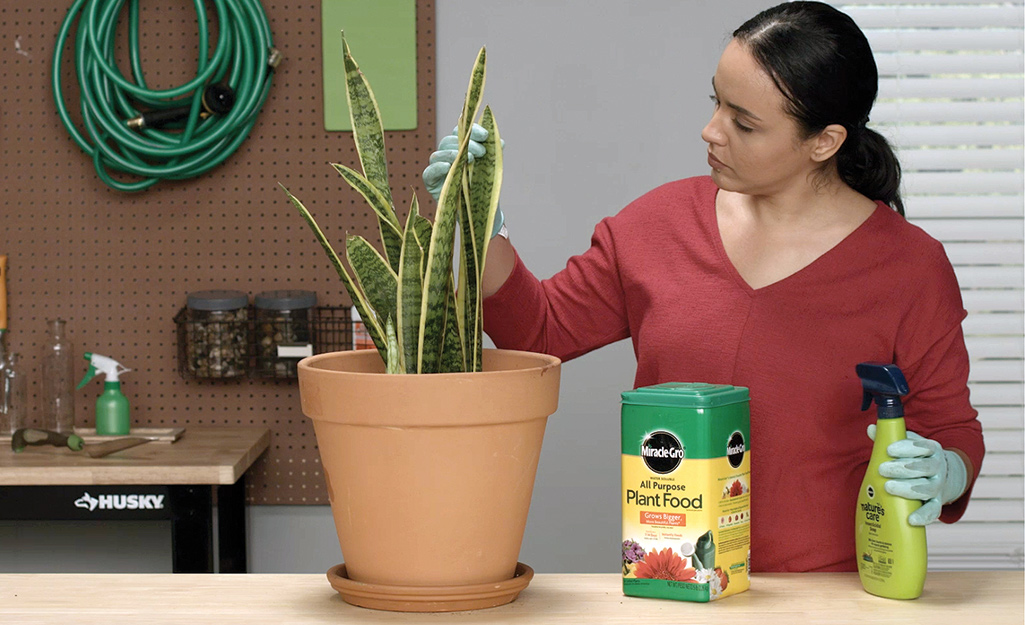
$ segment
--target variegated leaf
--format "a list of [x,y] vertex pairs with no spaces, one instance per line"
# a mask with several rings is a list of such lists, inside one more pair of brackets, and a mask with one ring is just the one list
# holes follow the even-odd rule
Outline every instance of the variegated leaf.
[[469,182],[469,200],[465,209],[466,218],[463,230],[464,246],[467,262],[465,268],[468,272],[466,298],[464,303],[466,352],[470,371],[480,371],[483,341],[483,324],[482,320],[483,304],[479,286],[483,276],[485,261],[498,205],[502,176],[502,155],[499,131],[490,107],[485,107],[480,124],[488,131],[488,138],[484,141],[485,155],[468,166],[469,175],[463,175]]
[[463,202],[461,206],[460,223],[461,227],[459,265],[459,282],[455,301],[457,321],[461,330],[460,337],[463,342],[462,349],[467,365],[467,371],[473,371],[474,362],[472,346],[473,328],[472,323],[475,317],[473,313],[475,302],[477,301],[478,283],[475,278],[478,274],[479,259],[474,245],[473,220],[470,215],[470,200],[469,173],[472,163],[463,174]]
[[306,207],[282,185],[280,185],[294,205],[308,224],[325,251],[336,271],[341,278],[352,301],[363,321],[382,358],[386,358],[386,346],[384,330],[373,316],[370,306],[355,282],[351,277],[321,229]]
[[407,373],[417,373],[420,323],[422,300],[424,253],[416,233],[416,223],[419,216],[417,199],[414,195],[406,223],[399,271],[397,305],[397,317],[399,321],[398,341]]
[[473,67],[467,92],[464,99],[464,108],[460,117],[458,125],[459,130],[458,136],[461,143],[468,134],[478,113],[486,78],[486,50],[483,46],[479,52]]
[[424,261],[422,264],[423,274],[422,278],[426,279],[426,254],[429,249],[433,226],[430,220],[422,216],[418,215],[415,217],[414,228],[416,238],[421,247],[424,252]]
[[402,365],[393,317],[389,316],[386,322],[386,350],[387,354],[386,361],[386,373],[391,374],[400,374],[405,373],[404,365]]
[[427,258],[421,319],[418,370],[423,373],[437,372],[444,340],[445,314],[452,263],[456,223],[463,199],[462,184],[462,175],[465,168],[469,137],[468,133],[461,143],[440,194]]
[[402,244],[402,234],[399,229],[399,222],[394,210],[387,200],[373,184],[359,173],[344,165],[332,163],[332,167],[343,177],[349,185],[363,196],[376,213],[380,229],[386,257],[393,271],[398,271],[399,260]]
[[[439,371],[443,373],[452,372],[462,372],[467,371],[466,355],[463,348],[464,344],[462,329],[458,320],[455,291],[450,287],[447,302],[445,318],[445,335],[442,342],[443,346]],[[450,273],[449,285],[453,285],[453,279]]]
[[367,301],[378,324],[383,326],[383,320],[396,317],[396,304],[398,277],[390,268],[387,262],[372,245],[361,236],[348,236],[346,242],[347,258]]
[[421,246],[425,250],[429,247],[433,225],[431,221],[425,217],[418,215],[415,217],[414,228],[417,239]]
[[388,176],[383,128],[377,103],[369,83],[359,68],[351,54],[343,32],[342,37],[346,92],[350,114],[350,118],[359,157],[365,177],[386,197],[389,205],[393,205]]

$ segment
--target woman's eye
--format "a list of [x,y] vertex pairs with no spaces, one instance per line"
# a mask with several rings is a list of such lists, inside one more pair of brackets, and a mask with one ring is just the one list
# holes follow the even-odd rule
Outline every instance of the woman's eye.
[[[732,121],[738,130],[742,132],[748,133],[753,132],[753,128],[741,124],[735,117]],[[709,99],[713,102],[715,108],[718,109],[721,104],[717,96],[713,94],[714,95],[709,95]]]

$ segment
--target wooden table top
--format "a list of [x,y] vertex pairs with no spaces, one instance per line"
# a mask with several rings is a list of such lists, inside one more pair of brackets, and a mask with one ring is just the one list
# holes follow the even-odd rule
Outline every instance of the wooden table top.
[[467,624],[538,623],[608,623],[637,624],[705,623],[719,625],[809,625],[846,623],[948,625],[1021,625],[1025,617],[1025,576],[1022,571],[991,571],[983,572],[934,572],[928,576],[923,596],[913,601],[887,600],[863,592],[856,573],[755,574],[749,591],[707,604],[627,597],[621,594],[621,578],[616,574],[588,575],[538,574],[515,602],[487,610],[446,614],[406,614],[368,610],[346,604],[321,574],[275,575],[270,574],[224,575],[120,574],[116,575],[0,574],[0,622],[14,624],[73,623],[77,625],[202,623],[221,625],[387,623]]
[[192,484],[234,484],[270,444],[270,430],[263,427],[236,426],[222,427],[189,426],[175,443],[153,441],[94,460],[84,453],[51,446],[31,446],[16,455],[7,444],[0,446],[0,486],[98,485],[137,484],[179,485]]

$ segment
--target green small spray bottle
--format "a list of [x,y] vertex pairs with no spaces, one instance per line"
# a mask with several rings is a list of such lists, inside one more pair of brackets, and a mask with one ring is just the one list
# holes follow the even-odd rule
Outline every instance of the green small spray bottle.
[[101,435],[114,435],[121,436],[129,434],[130,424],[129,402],[121,391],[121,384],[119,380],[119,375],[130,370],[111,358],[96,354],[86,352],[83,357],[91,363],[89,369],[77,388],[81,389],[95,376],[102,372],[105,376],[104,390],[96,402],[96,434]]
[[858,495],[856,515],[856,545],[859,576],[866,591],[877,596],[896,599],[915,599],[921,595],[927,571],[927,548],[925,527],[910,525],[907,517],[923,503],[887,493],[884,486],[887,479],[879,474],[879,465],[892,459],[887,452],[888,445],[907,437],[901,398],[910,391],[905,376],[895,364],[862,363],[857,365],[856,371],[863,385],[863,411],[875,403],[878,415],[874,443],[868,467]]

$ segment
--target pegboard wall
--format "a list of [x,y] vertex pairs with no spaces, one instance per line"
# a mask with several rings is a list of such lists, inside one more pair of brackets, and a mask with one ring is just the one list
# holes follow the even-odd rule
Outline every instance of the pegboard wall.
[[[248,379],[233,382],[185,381],[177,374],[175,316],[189,292],[226,287],[250,293],[289,288],[316,291],[319,305],[349,306],[349,298],[319,245],[277,184],[283,183],[308,206],[340,251],[347,232],[378,241],[376,216],[328,164],[336,161],[359,168],[351,133],[324,131],[320,15],[320,1],[263,0],[276,47],[283,55],[267,101],[249,137],[225,163],[200,178],[158,184],[146,191],[130,194],[107,188],[57,117],[51,89],[53,47],[71,0],[37,0],[0,4],[0,181],[0,253],[9,255],[9,350],[19,352],[29,377],[30,423],[40,424],[41,353],[48,319],[65,318],[78,358],[88,350],[113,357],[133,370],[121,379],[132,404],[132,426],[256,425],[268,427],[273,433],[271,447],[252,468],[246,481],[250,504],[327,504],[312,424],[301,414],[297,382]],[[433,202],[422,188],[420,173],[434,145],[434,0],[417,0],[418,129],[386,133],[391,181],[401,219],[414,189],[425,212],[433,211]],[[189,81],[195,74],[197,42],[195,9],[192,0],[163,3],[141,3],[142,63],[150,88],[169,88]],[[98,387],[95,382],[76,394],[76,426],[91,427]],[[60,69],[70,111],[78,108],[70,47]]]

